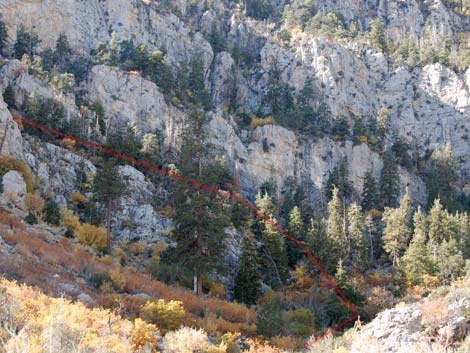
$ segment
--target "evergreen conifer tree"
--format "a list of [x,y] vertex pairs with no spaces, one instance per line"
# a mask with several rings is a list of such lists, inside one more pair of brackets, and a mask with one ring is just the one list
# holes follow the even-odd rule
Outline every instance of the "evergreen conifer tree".
[[364,177],[362,196],[361,207],[364,212],[374,209],[379,209],[379,194],[376,181],[373,176],[371,171],[367,171]]
[[[287,229],[290,234],[299,241],[304,242],[305,238],[302,215],[298,206],[295,206],[290,213],[288,225]],[[293,267],[302,256],[304,252],[298,246],[288,239],[286,239],[287,254],[289,261],[289,266]]]
[[[222,197],[217,194],[179,181],[175,187],[176,201],[177,206],[175,212],[173,237],[177,243],[176,251],[178,260],[188,272],[194,275],[194,292],[198,295],[202,295],[202,278],[205,273],[223,270],[223,263],[221,255],[224,251],[226,234],[224,229],[229,219]],[[190,112],[187,117],[187,124],[183,134],[183,145],[181,150],[179,167],[181,174],[205,184],[209,184],[220,189],[227,189],[227,175],[226,166],[216,159],[209,159],[209,150],[206,140],[206,129],[207,119],[204,112],[199,108]]]
[[242,250],[239,268],[235,280],[234,299],[245,304],[250,305],[255,304],[255,303],[259,296],[261,291],[261,277],[259,273],[259,268],[256,253],[255,240],[253,236],[248,234],[244,239],[242,245]]
[[400,202],[400,207],[395,209],[393,208],[385,208],[382,219],[385,224],[383,235],[384,249],[391,257],[394,267],[397,268],[399,264],[399,260],[404,250],[406,249],[407,243],[411,233],[410,222],[412,211],[408,190],[407,192]]
[[94,181],[93,189],[95,198],[105,207],[105,215],[107,234],[107,247],[108,253],[111,249],[111,220],[113,209],[117,200],[125,194],[125,185],[122,180],[118,169],[114,160],[107,160],[102,168],[97,171]]
[[383,166],[380,177],[380,197],[383,207],[397,207],[397,199],[399,195],[399,185],[400,181],[398,171],[398,166],[395,157],[391,151],[387,150],[384,154],[383,161]]
[[365,220],[360,208],[355,202],[349,206],[347,214],[348,220],[348,227],[349,253],[348,259],[349,263],[348,265],[361,270],[367,269],[370,258],[367,240],[365,236]]
[[331,247],[331,256],[335,259],[344,261],[346,257],[348,249],[348,243],[346,231],[346,224],[345,209],[343,201],[339,195],[339,190],[334,186],[331,200],[328,204],[328,225],[327,232]]
[[400,262],[403,270],[408,280],[414,285],[418,285],[422,284],[424,274],[432,274],[434,270],[434,266],[430,256],[426,245],[427,241],[427,221],[425,216],[422,212],[420,207],[414,215],[413,218],[414,231],[412,240]]

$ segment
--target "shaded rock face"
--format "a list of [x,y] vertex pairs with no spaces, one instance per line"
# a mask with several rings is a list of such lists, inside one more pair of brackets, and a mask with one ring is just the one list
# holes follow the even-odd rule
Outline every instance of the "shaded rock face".
[[126,194],[119,201],[112,218],[112,228],[119,238],[129,241],[144,240],[149,242],[168,241],[162,232],[171,228],[172,224],[171,220],[164,217],[156,211],[153,205],[160,202],[157,197],[158,193],[153,184],[145,180],[145,176],[141,172],[130,166],[121,166],[119,169],[120,174],[126,186]]

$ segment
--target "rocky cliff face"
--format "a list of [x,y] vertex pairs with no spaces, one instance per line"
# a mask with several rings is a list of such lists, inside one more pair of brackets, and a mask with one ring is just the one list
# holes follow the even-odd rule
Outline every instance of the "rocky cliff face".
[[[272,124],[253,128],[239,123],[237,115],[227,112],[228,96],[239,113],[266,112],[265,100],[272,68],[276,67],[282,81],[288,83],[296,94],[303,89],[309,78],[313,83],[312,106],[325,101],[335,120],[343,116],[351,125],[358,119],[376,119],[380,108],[387,107],[390,112],[392,126],[411,146],[411,153],[424,158],[437,148],[449,144],[457,158],[462,185],[470,182],[470,146],[468,142],[470,107],[470,69],[458,72],[438,63],[415,68],[397,64],[381,53],[363,43],[346,43],[319,38],[294,30],[287,40],[279,40],[280,27],[276,21],[258,21],[246,16],[237,2],[213,2],[205,7],[205,1],[102,0],[70,1],[2,0],[0,8],[12,43],[20,25],[39,36],[41,49],[53,47],[61,32],[66,35],[73,49],[87,57],[99,42],[110,42],[113,33],[118,40],[133,39],[136,44],[146,44],[149,50],[160,49],[174,74],[181,63],[191,63],[196,57],[202,60],[205,84],[216,106],[207,114],[210,120],[207,133],[214,146],[214,153],[226,158],[231,168],[239,173],[242,191],[249,200],[264,182],[274,179],[279,189],[288,178],[303,186],[313,201],[323,201],[323,191],[329,174],[340,161],[347,159],[350,179],[357,197],[361,193],[364,174],[370,169],[377,178],[383,166],[381,155],[366,144],[348,139],[340,141],[333,136],[320,138]],[[0,88],[4,91],[8,84],[12,84],[18,106],[34,98],[50,98],[64,105],[66,121],[77,121],[90,130],[91,120],[80,109],[80,99],[99,103],[103,106],[110,132],[126,125],[136,126],[139,136],[159,130],[163,136],[163,153],[173,160],[177,160],[187,109],[164,94],[163,89],[138,73],[104,65],[94,65],[80,84],[67,92],[38,78],[21,61],[4,59],[0,68]],[[363,30],[368,29],[371,19],[382,18],[387,35],[398,40],[409,35],[421,43],[425,29],[438,36],[455,36],[470,29],[470,17],[455,14],[439,1],[366,1],[344,0],[337,2],[318,0],[315,7],[322,13],[333,11],[341,14],[347,23],[354,21]],[[77,175],[81,164],[90,176],[97,170],[91,162],[69,150],[31,138],[22,137],[3,100],[0,104],[1,154],[12,155],[26,162],[39,180],[43,191],[49,191],[61,205],[65,205],[71,193],[79,188]],[[172,221],[160,215],[152,199],[157,190],[135,168],[123,167],[121,172],[132,191],[132,196],[123,198],[112,226],[124,239],[131,236],[130,228],[121,226],[133,220],[133,233],[150,240],[159,240]],[[416,202],[424,204],[427,200],[426,186],[418,173],[400,168],[401,191],[409,186]],[[210,38],[214,28],[220,31],[224,46],[214,51]],[[253,62],[249,65],[240,63],[235,47]],[[272,13],[281,13],[285,2],[275,2]],[[237,253],[235,244],[230,251]]]
[[[231,85],[236,84],[236,103],[240,110],[255,111],[261,106],[268,79],[268,73],[274,64],[281,72],[281,77],[298,91],[302,89],[307,78],[312,78],[317,92],[327,103],[334,116],[345,116],[351,121],[358,117],[374,117],[383,105],[391,110],[392,124],[423,157],[439,145],[450,144],[460,163],[464,184],[470,175],[467,119],[470,111],[469,71],[460,75],[437,63],[412,70],[404,66],[396,68],[390,65],[384,55],[373,50],[331,43],[323,39],[313,39],[303,34],[294,35],[288,44],[275,41],[267,25],[247,18],[233,5],[221,3],[204,9],[203,2],[190,5],[184,1],[176,2],[172,11],[151,1],[94,1],[59,3],[55,1],[42,2],[33,0],[20,4],[15,1],[1,1],[0,8],[12,41],[19,26],[23,25],[39,35],[41,48],[53,47],[60,33],[65,33],[74,49],[88,53],[99,41],[108,42],[113,31],[118,39],[135,38],[137,43],[145,43],[150,49],[163,48],[168,63],[173,66],[188,60],[195,54],[203,60],[207,86],[216,104],[224,103]],[[361,191],[361,178],[370,167],[377,176],[381,167],[380,157],[366,146],[335,142],[328,139],[313,141],[278,126],[260,127],[251,132],[235,126],[231,117],[218,110],[212,114],[211,133],[215,142],[232,164],[239,164],[245,193],[250,194],[273,174],[280,185],[290,175],[300,183],[319,189],[323,187],[327,175],[341,158],[347,158],[352,181],[357,193]],[[159,129],[164,133],[167,150],[177,147],[185,112],[166,101],[157,85],[138,76],[100,65],[93,68],[88,77],[85,89],[88,99],[102,103],[112,123],[133,123],[144,133]],[[395,1],[374,3],[348,1],[335,4],[319,1],[316,6],[321,12],[335,11],[342,14],[346,21],[355,21],[365,28],[374,17],[385,18],[386,30],[392,37],[407,29],[419,37],[424,29],[426,20],[434,33],[455,35],[459,31],[468,29],[468,19],[454,14],[438,1],[420,4],[414,1],[404,4]],[[64,104],[68,117],[80,117],[73,96],[43,84],[26,72],[19,63],[12,61],[2,67],[2,86],[13,79],[18,102],[31,95],[55,98]],[[215,55],[207,39],[213,24],[219,24],[228,44],[234,43],[260,57],[258,67],[243,73],[229,53],[223,51]],[[403,187],[410,184],[418,201],[424,202],[426,197],[422,180],[402,170]],[[262,148],[263,141],[268,142],[269,149]],[[50,18],[55,18],[52,28]]]

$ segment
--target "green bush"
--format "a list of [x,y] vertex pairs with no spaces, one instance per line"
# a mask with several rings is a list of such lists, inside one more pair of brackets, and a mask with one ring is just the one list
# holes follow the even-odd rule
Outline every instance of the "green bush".
[[33,225],[38,223],[38,219],[37,218],[33,213],[29,212],[25,219],[25,223],[26,222],[31,225]]
[[50,200],[46,203],[44,211],[44,218],[47,223],[58,226],[60,223],[61,216],[60,214],[60,210],[58,205],[55,201],[51,200]]

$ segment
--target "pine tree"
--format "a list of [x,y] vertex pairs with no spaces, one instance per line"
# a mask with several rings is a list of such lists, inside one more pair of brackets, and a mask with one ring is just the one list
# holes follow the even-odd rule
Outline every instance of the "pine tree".
[[367,240],[365,236],[365,220],[360,208],[355,202],[348,209],[347,215],[348,219],[348,233],[349,247],[350,249],[348,259],[349,263],[348,265],[360,270],[365,270],[369,262],[370,258]]
[[53,200],[49,200],[46,204],[44,210],[44,220],[49,224],[58,226],[60,223],[61,218],[60,211],[58,204]]
[[5,49],[7,49],[8,43],[8,34],[4,21],[3,22],[1,15],[0,17],[0,54],[4,54]]
[[[190,274],[194,275],[194,292],[198,295],[202,295],[202,279],[204,274],[224,269],[223,268],[222,254],[225,248],[225,242],[226,234],[224,229],[228,222],[228,215],[221,196],[212,192],[199,188],[179,181],[175,187],[176,208],[175,212],[173,237],[177,243],[176,249],[177,259]],[[206,130],[207,118],[203,110],[197,109],[190,112],[187,117],[187,123],[183,133],[183,144],[181,150],[179,167],[181,174],[205,184],[209,184],[220,189],[227,189],[226,180],[226,166],[219,160],[209,158],[209,149],[206,140]]]
[[204,64],[201,58],[203,56],[195,54],[191,63],[191,72],[189,76],[189,88],[192,93],[192,98],[191,102],[194,104],[200,104],[206,110],[210,110],[212,106],[211,98],[205,86],[205,79]]
[[459,245],[462,250],[462,253],[465,259],[470,259],[470,220],[468,214],[469,213],[464,212],[459,215],[459,220],[458,239]]
[[111,218],[115,202],[126,193],[125,185],[121,179],[115,160],[107,160],[102,168],[97,171],[94,181],[93,189],[95,198],[101,203],[102,203],[106,210],[106,214],[107,244],[108,253],[111,249]]
[[[262,272],[265,276],[267,283],[271,285],[275,289],[281,289],[287,280],[289,274],[288,259],[284,243],[285,241],[274,227],[265,221],[265,227],[262,233],[261,241],[262,245],[261,251],[262,265],[263,265]],[[277,223],[276,219],[271,217],[271,221]]]
[[158,164],[160,161],[160,146],[158,138],[156,134],[148,133],[144,135],[142,147],[140,151],[141,157],[142,155],[143,160],[151,164]]
[[441,243],[442,241],[447,240],[452,236],[449,225],[449,214],[443,207],[438,197],[434,202],[433,206],[429,212],[429,238],[430,242],[437,244]]
[[363,211],[368,211],[374,209],[379,209],[379,193],[377,188],[377,184],[373,176],[371,171],[367,171],[364,177],[362,196],[361,206]]
[[113,32],[109,44],[109,58],[107,64],[108,65],[112,66],[116,66],[118,65],[119,57],[119,43],[116,36],[115,32]]
[[411,233],[410,220],[412,213],[411,203],[408,192],[407,192],[400,202],[400,207],[395,209],[391,208],[385,208],[382,219],[385,224],[383,234],[384,250],[389,253],[392,259],[393,266],[397,268],[399,264],[399,260],[402,255],[402,252],[406,249],[407,243]]
[[403,270],[408,280],[414,285],[421,285],[423,280],[423,275],[428,274],[432,274],[434,270],[434,265],[429,254],[428,249],[426,245],[427,241],[427,221],[425,216],[422,212],[419,207],[413,218],[414,231],[412,240],[400,262]]
[[70,59],[71,53],[72,55],[72,50],[70,46],[67,38],[65,34],[61,33],[58,38],[56,42],[55,51],[53,55],[55,64],[62,68],[63,69],[65,69],[65,65]]
[[387,150],[384,154],[383,161],[383,166],[380,177],[380,197],[383,207],[397,207],[397,199],[399,195],[400,189],[400,182],[397,163],[395,157],[391,151]]
[[340,197],[338,188],[334,187],[333,190],[333,194],[331,200],[328,204],[328,228],[327,232],[331,245],[331,256],[335,259],[344,261],[346,257],[348,248],[348,243],[346,229],[345,209],[343,201]]
[[10,82],[9,82],[3,94],[3,98],[5,103],[7,103],[8,107],[8,109],[16,109],[16,105],[14,93],[13,88]]
[[437,273],[438,277],[442,284],[448,284],[455,280],[463,274],[465,266],[465,262],[456,240],[452,238],[448,240],[444,240],[438,247],[437,252]]
[[338,188],[339,194],[344,200],[350,197],[352,193],[352,188],[351,183],[349,180],[348,164],[346,158],[336,165],[330,174],[327,180],[327,195],[329,199],[331,199],[333,190],[334,187]]
[[[288,225],[287,230],[291,235],[299,241],[304,242],[305,238],[305,233],[303,225],[303,219],[299,207],[295,206],[290,213]],[[303,251],[298,246],[288,239],[286,239],[286,249],[290,267],[293,267],[303,255]]]
[[376,18],[376,20],[371,21],[370,25],[371,27],[370,33],[371,45],[375,47],[381,51],[382,53],[386,54],[388,53],[387,40],[386,36],[384,31],[380,20]]
[[458,208],[457,202],[456,183],[458,179],[456,171],[456,162],[450,147],[448,144],[443,150],[435,150],[432,155],[432,159],[431,172],[427,180],[427,185],[429,193],[428,200],[429,198],[429,206],[431,206],[435,199],[440,198],[441,202],[445,208],[452,211]]
[[20,25],[19,29],[17,31],[16,36],[16,40],[13,46],[14,57],[20,61],[25,54],[32,58],[35,53],[36,53],[36,49],[37,45],[41,42],[37,35],[27,32],[24,26]]
[[242,245],[242,250],[239,268],[235,280],[234,295],[234,299],[245,304],[250,305],[255,304],[261,292],[261,278],[259,272],[259,267],[257,262],[255,240],[252,235],[247,235],[244,239]]

